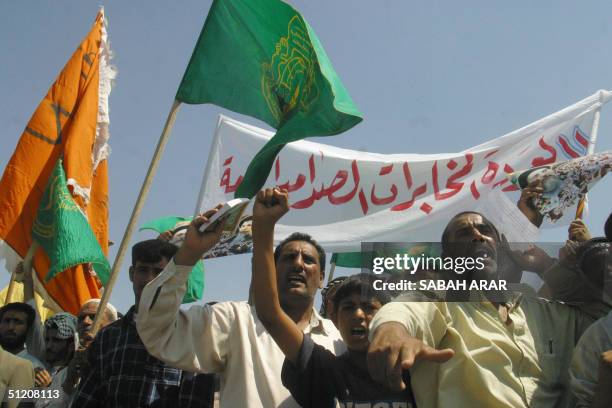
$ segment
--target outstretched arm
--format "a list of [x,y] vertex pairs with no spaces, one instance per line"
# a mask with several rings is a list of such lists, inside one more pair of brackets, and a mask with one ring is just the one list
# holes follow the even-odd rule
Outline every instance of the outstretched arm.
[[28,270],[24,270],[24,263],[21,262],[17,265],[16,272],[23,274],[24,302],[30,305],[35,310],[35,319],[32,325],[29,329],[26,339],[26,347],[29,353],[43,362],[45,358],[45,345],[43,325],[34,296],[35,293],[34,288],[33,274],[35,273],[33,267]]
[[259,192],[256,197],[253,210],[253,251],[252,278],[256,311],[259,318],[287,358],[293,363],[297,362],[304,335],[297,325],[283,310],[280,305],[277,283],[275,264],[273,254],[273,243],[274,227],[276,223],[288,210],[288,194],[285,190],[267,189]]
[[448,329],[446,316],[447,312],[445,304],[426,302],[407,302],[395,301],[385,305],[377,314],[372,321],[369,335],[371,342],[368,349],[367,364],[371,378],[393,390],[403,390],[407,386],[403,381],[402,371],[412,368],[416,361],[421,360],[438,363],[446,362],[454,355],[453,349],[435,349],[442,339]]
[[231,305],[222,309],[198,306],[193,306],[187,310],[179,309],[184,296],[187,280],[194,264],[200,259],[203,254],[218,242],[223,225],[212,225],[202,234],[198,229],[216,212],[217,208],[197,217],[190,223],[182,246],[163,271],[144,288],[140,300],[136,322],[140,337],[150,354],[174,367],[193,372],[218,372],[223,370],[228,352],[228,340],[234,319],[233,310]]

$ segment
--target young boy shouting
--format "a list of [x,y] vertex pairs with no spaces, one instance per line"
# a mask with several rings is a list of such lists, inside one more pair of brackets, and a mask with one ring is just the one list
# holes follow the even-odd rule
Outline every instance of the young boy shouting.
[[[287,192],[276,189],[266,189],[258,193],[253,208],[253,287],[257,315],[286,357],[282,373],[282,380],[297,402],[305,408],[324,408],[336,406],[337,401],[342,408],[406,408],[414,406],[412,394],[409,388],[398,392],[390,390],[370,378],[366,364],[366,353],[369,345],[368,326],[375,313],[390,299],[387,294],[373,290],[369,275],[360,275],[347,279],[337,290],[334,297],[334,320],[349,351],[338,357],[312,341],[281,308],[278,291],[277,262],[291,262],[293,267],[291,284],[298,288],[308,277],[312,268],[323,270],[316,248],[311,244],[298,247],[293,251],[282,251],[276,260],[273,251],[273,236],[275,223],[289,210]],[[410,384],[409,378],[404,378],[404,384]]]

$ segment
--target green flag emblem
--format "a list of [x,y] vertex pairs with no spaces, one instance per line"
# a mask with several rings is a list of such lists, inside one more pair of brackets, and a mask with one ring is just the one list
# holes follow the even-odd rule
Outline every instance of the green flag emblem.
[[176,95],[178,101],[193,104],[212,103],[237,112],[258,118],[278,130],[275,136],[256,154],[236,192],[236,197],[253,197],[265,182],[277,154],[285,144],[311,136],[330,136],[346,131],[363,119],[334,70],[319,40],[310,26],[294,8],[280,0],[214,0]]
[[45,283],[61,272],[80,264],[91,263],[99,279],[105,286],[110,274],[110,266],[91,228],[87,219],[71,196],[66,183],[66,179],[61,160],[58,160],[45,189],[32,230],[33,239],[44,249],[51,262],[50,268],[45,278]]

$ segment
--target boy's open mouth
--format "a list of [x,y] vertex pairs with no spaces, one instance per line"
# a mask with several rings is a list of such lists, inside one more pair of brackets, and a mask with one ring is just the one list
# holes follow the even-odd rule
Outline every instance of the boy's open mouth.
[[366,336],[367,334],[367,328],[366,328],[362,326],[357,326],[352,328],[351,329],[351,335],[354,336]]

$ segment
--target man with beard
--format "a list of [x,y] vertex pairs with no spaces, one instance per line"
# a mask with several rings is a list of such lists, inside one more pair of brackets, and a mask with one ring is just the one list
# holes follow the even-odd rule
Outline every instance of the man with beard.
[[[299,406],[282,384],[280,375],[284,360],[284,355],[259,319],[253,307],[246,302],[221,302],[211,306],[193,306],[187,310],[179,309],[185,290],[185,283],[193,266],[219,239],[222,224],[208,226],[208,231],[200,234],[199,230],[218,209],[214,209],[194,219],[189,226],[182,246],[163,272],[143,290],[137,322],[138,332],[150,353],[168,363],[186,370],[219,374],[221,380],[220,405],[224,407],[277,407],[290,408]],[[275,268],[281,307],[303,332],[309,333],[313,341],[338,354],[344,351],[339,333],[331,321],[321,318],[314,308],[314,298],[324,279],[325,251],[308,235],[295,232],[278,245],[274,253]]]
[[42,397],[36,399],[35,407],[39,408],[46,407],[44,408],[67,407],[71,396],[71,391],[66,390],[65,384],[68,372],[68,366],[72,360],[78,343],[77,326],[77,319],[69,313],[61,312],[47,319],[44,324],[45,355],[45,359],[48,369],[36,369],[35,382],[38,387],[46,389],[47,393]]
[[33,327],[35,320],[35,312],[33,308],[26,303],[14,302],[6,305],[0,308],[0,345],[5,350],[17,356],[30,361],[35,368],[44,368],[44,364],[26,349],[25,344],[28,333]]
[[[411,369],[413,391],[419,408],[452,406],[461,407],[489,406],[500,407],[561,407],[572,406],[569,384],[568,368],[574,346],[589,322],[579,308],[509,292],[472,292],[468,302],[465,293],[449,294],[446,302],[393,302],[384,306],[374,318],[370,333],[372,342],[368,352],[368,365],[371,376],[376,380],[395,389],[403,389],[402,369]],[[445,252],[451,256],[486,257],[484,269],[464,274],[464,279],[493,279],[500,273],[498,266],[506,251],[500,251],[500,236],[495,227],[480,213],[469,212],[459,214],[451,219],[444,232],[442,242]],[[450,348],[456,355],[441,365],[432,363],[442,361]]]

